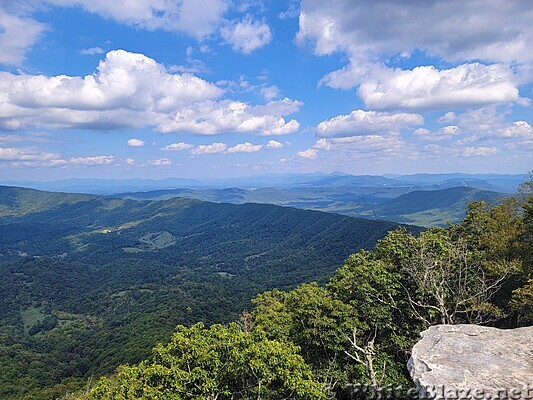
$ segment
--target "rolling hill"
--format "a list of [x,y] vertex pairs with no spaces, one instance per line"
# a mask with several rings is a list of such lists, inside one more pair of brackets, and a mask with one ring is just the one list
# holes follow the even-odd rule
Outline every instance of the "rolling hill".
[[347,256],[362,248],[370,248],[390,230],[398,227],[396,223],[361,219],[335,214],[262,204],[220,204],[184,198],[174,198],[158,201],[122,199],[110,197],[56,193],[0,186],[0,389],[0,398],[22,398],[30,393],[37,398],[52,398],[70,388],[80,388],[90,376],[109,373],[119,364],[136,362],[148,356],[150,349],[159,341],[166,340],[177,324],[227,322],[237,319],[240,312],[250,306],[249,300],[260,292],[274,288],[289,289],[300,283],[315,280],[325,282]]
[[[453,180],[444,182],[438,185],[405,187],[358,187],[346,186],[312,187],[243,189],[239,188],[217,189],[175,189],[117,194],[119,198],[144,200],[149,199],[155,200],[170,199],[178,196],[216,202],[222,202],[238,204],[249,202],[273,204],[312,210],[317,210],[358,217],[387,220],[424,226],[444,226],[449,222],[455,223],[460,221],[464,216],[468,203],[475,200],[486,201],[493,204],[509,197],[509,195],[492,191],[469,187],[465,181]],[[479,186],[493,187],[490,185],[476,181]]]
[[[508,198],[508,195],[491,191],[475,189],[467,187],[451,187],[453,188],[431,191],[415,191],[401,195],[396,198],[389,200],[378,205],[371,211],[373,218],[391,220],[402,223],[416,224],[424,226],[444,226],[449,223],[455,223],[460,221],[464,217],[468,204],[474,201],[484,201],[492,204],[496,204]],[[365,213],[360,214],[364,217]]]

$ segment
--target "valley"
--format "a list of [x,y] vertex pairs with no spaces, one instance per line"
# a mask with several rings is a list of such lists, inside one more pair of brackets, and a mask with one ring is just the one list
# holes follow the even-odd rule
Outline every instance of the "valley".
[[[154,201],[123,199],[101,196],[55,193],[0,186],[0,291],[3,295],[0,300],[0,397],[11,396],[17,398],[39,393],[46,398],[84,384],[90,376],[109,373],[120,364],[139,362],[157,342],[166,341],[177,324],[228,322],[235,320],[242,311],[251,308],[250,300],[259,293],[275,288],[286,290],[308,281],[326,282],[347,256],[363,248],[370,249],[391,230],[398,227],[397,223],[362,219],[335,214],[262,204],[224,204],[181,198]],[[406,226],[413,233],[421,231],[417,226]]]

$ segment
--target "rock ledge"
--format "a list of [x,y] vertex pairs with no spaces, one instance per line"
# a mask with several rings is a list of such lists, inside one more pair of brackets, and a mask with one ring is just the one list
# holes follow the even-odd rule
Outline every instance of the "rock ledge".
[[494,399],[533,399],[533,327],[504,330],[474,325],[437,325],[421,333],[422,338],[413,348],[411,358],[408,363],[408,369],[415,384],[420,398],[429,399]]

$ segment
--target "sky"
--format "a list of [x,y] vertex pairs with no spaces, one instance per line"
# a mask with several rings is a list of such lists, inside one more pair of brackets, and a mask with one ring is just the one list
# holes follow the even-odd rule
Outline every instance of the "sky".
[[0,180],[50,180],[66,178],[105,178],[228,177],[267,173],[340,172],[356,174],[393,174],[461,172],[472,173],[523,173],[533,169],[533,2],[518,0],[428,0],[424,1],[294,0],[0,0]]

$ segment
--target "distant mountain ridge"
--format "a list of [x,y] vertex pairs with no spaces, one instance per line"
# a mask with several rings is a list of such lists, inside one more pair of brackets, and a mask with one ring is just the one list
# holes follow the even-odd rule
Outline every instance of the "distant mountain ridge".
[[442,222],[456,222],[464,217],[468,204],[474,201],[484,201],[491,204],[495,204],[508,198],[510,196],[504,194],[486,190],[482,190],[465,187],[452,187],[450,188],[432,191],[415,191],[401,195],[395,198],[378,205],[373,211],[373,216],[378,219],[393,220],[397,222],[408,223],[417,223],[425,226],[442,225]]
[[[316,274],[316,268],[323,268],[324,254],[330,257],[331,268],[352,252],[360,248],[371,247],[390,230],[396,227],[397,223],[361,219],[329,213],[303,210],[266,204],[235,204],[205,202],[187,198],[175,198],[158,201],[141,201],[100,196],[52,193],[20,188],[0,187],[0,248],[5,257],[12,258],[19,255],[55,257],[66,253],[70,260],[93,263],[96,253],[100,262],[110,262],[119,255],[123,259],[152,259],[156,257],[164,263],[179,262],[197,262],[203,257],[226,258],[222,268],[215,262],[208,267],[213,272],[242,273],[249,262],[243,262],[243,257],[263,253],[260,257],[274,268],[283,268],[283,254],[290,258],[300,256],[306,259],[314,257],[318,262],[308,262],[305,274]],[[171,246],[159,246],[154,241],[165,239],[172,242]],[[285,271],[288,278],[293,272]]]
[[[528,178],[525,174],[510,175],[498,174],[424,174],[379,176],[369,175],[353,175],[337,172],[327,174],[318,172],[299,174],[267,174],[236,178],[199,180],[183,178],[169,178],[161,180],[141,179],[73,179],[49,182],[21,182],[20,185],[40,189],[111,196],[124,199],[149,200],[168,200],[175,197],[183,197],[212,202],[237,204],[252,203],[270,204],[337,213],[351,216],[375,219],[381,219],[427,226],[444,226],[449,222],[459,222],[464,215],[468,201],[483,200],[494,203],[506,198],[508,194],[515,193],[520,184]],[[417,193],[408,197],[410,204],[417,204],[419,208],[415,211],[403,210],[401,205],[408,206],[403,199],[388,204],[391,200],[413,192]],[[449,204],[449,206],[427,207],[422,201],[427,201],[431,204]],[[472,190],[446,190],[454,188],[463,188]],[[54,196],[48,195],[50,202]],[[390,211],[383,207],[391,207]]]
[[[272,204],[324,211],[365,218],[380,219],[425,226],[443,226],[450,222],[459,222],[464,216],[468,203],[475,200],[488,202],[494,204],[509,197],[509,195],[492,191],[473,188],[466,186],[457,186],[441,189],[439,184],[421,191],[418,187],[364,188],[354,188],[346,186],[323,188],[262,188],[254,190],[237,188],[221,189],[177,189],[118,194],[116,197],[141,200],[162,200],[177,197],[185,197],[208,201],[238,204],[250,202]],[[447,186],[447,180],[442,186]]]
[[[438,174],[388,175],[381,176],[375,175],[354,175],[338,172],[328,174],[317,171],[317,173],[287,174],[264,174],[245,177],[208,179],[168,178],[160,180],[134,178],[130,179],[68,179],[48,182],[12,181],[5,181],[0,183],[9,186],[18,186],[42,190],[100,194],[115,194],[123,192],[132,192],[184,188],[226,188],[230,187],[247,188],[274,187],[278,188],[299,187],[322,187],[345,186],[368,187],[397,187],[414,186],[449,185],[455,181],[457,186],[467,186],[480,189],[487,189],[507,193],[514,193],[519,185],[527,179],[527,174],[508,175],[504,174],[466,174],[462,173]],[[446,188],[442,186],[437,188]]]

